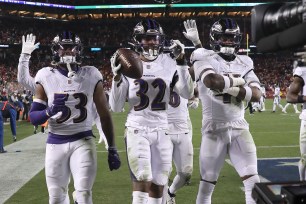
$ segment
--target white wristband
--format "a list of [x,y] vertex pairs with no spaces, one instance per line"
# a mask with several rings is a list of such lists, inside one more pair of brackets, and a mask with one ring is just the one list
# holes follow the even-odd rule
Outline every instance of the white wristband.
[[224,87],[225,90],[229,88],[230,86],[230,78],[227,76],[223,76],[224,80],[224,84],[225,82]]
[[247,82],[241,77],[236,77],[238,78],[232,77],[233,83],[232,87],[233,86],[234,87],[243,85]]
[[244,87],[246,92],[244,100],[249,101],[251,100],[252,96],[252,89],[251,88],[247,86],[248,87]]
[[198,38],[196,41],[192,41],[193,45],[196,46],[201,44],[201,42]]
[[240,87],[230,87],[229,90],[228,88],[226,92],[231,95],[235,97],[237,97],[239,93],[240,89]]

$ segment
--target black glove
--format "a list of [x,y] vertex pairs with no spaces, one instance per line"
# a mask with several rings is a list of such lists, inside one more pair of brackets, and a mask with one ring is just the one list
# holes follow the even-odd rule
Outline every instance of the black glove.
[[116,147],[109,147],[108,150],[108,160],[109,168],[112,172],[112,170],[116,170],[120,168],[121,164],[120,158],[119,157],[119,153],[118,155]]

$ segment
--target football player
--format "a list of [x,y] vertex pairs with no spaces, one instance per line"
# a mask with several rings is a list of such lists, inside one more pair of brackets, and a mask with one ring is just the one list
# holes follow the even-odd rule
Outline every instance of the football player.
[[[180,96],[174,85],[176,84],[171,84],[171,90],[169,107],[167,111],[168,117],[168,124],[169,128],[166,133],[170,136],[172,144],[172,158],[176,168],[176,175],[173,180],[172,184],[171,184],[166,192],[166,197],[164,194],[163,203],[172,204],[176,204],[175,200],[176,192],[181,188],[188,183],[191,177],[193,170],[193,155],[192,132],[192,125],[189,117],[189,113],[188,108],[196,109],[198,107],[199,101],[196,89],[194,90],[195,95],[188,100]],[[184,20],[184,25],[186,32],[183,32],[184,36],[191,41],[192,41],[195,46],[202,46],[200,41],[196,24],[195,20]],[[173,83],[177,83],[174,80]]]
[[[49,204],[58,203],[69,204],[68,187],[71,174],[73,176],[75,192],[74,193],[75,203],[92,203],[92,187],[95,179],[97,168],[96,146],[93,138],[92,127],[94,116],[97,110],[101,120],[101,124],[108,141],[109,147],[108,161],[110,170],[118,169],[120,166],[120,160],[115,145],[112,120],[109,112],[106,98],[104,92],[102,82],[102,76],[96,67],[88,66],[81,66],[82,48],[81,41],[79,37],[70,32],[63,32],[63,34],[54,38],[51,49],[54,56],[52,63],[53,67],[45,67],[39,70],[35,78],[35,98],[30,111],[30,119],[33,125],[39,125],[49,120],[49,132],[47,140],[45,162],[45,173],[49,196]],[[30,35],[26,37],[32,46],[22,46],[22,55],[29,56],[34,49],[34,37]]]
[[263,111],[267,110],[265,108],[265,104],[266,92],[265,85],[263,84],[261,84],[261,88],[260,89],[262,93],[262,95],[260,99],[260,106],[259,111],[263,112]]
[[303,108],[302,112],[299,117],[301,119],[300,132],[300,136],[299,140],[300,144],[300,149],[301,157],[298,165],[299,169],[300,178],[301,182],[306,180],[306,127],[306,111],[305,106],[306,98],[304,95],[306,91],[306,87],[305,83],[306,79],[306,70],[304,65],[300,66],[296,64],[297,67],[295,69],[293,74],[294,78],[292,83],[290,84],[289,89],[287,93],[286,99],[288,103],[298,103],[303,104]]
[[[40,44],[39,42],[35,44],[36,36],[32,34],[28,34],[25,38],[25,36],[22,37],[22,45],[24,50],[30,54],[25,53],[21,53],[19,60],[17,76],[18,83],[22,84],[25,87],[33,92],[35,92],[35,88],[36,86],[34,78],[30,75],[29,68],[29,61],[31,57],[31,53],[36,49],[38,48]],[[108,146],[106,138],[101,126],[100,119],[98,113],[96,113],[95,116],[94,125],[95,123],[98,130],[100,138],[99,139],[99,143],[105,142],[105,148],[108,149]],[[34,134],[36,134],[38,126],[34,126]]]
[[199,48],[192,53],[191,60],[193,63],[196,79],[199,91],[199,96],[202,103],[202,112],[203,116],[202,125],[202,139],[200,151],[200,169],[201,179],[196,204],[207,204],[211,203],[211,197],[219,176],[220,171],[228,154],[235,168],[242,180],[245,188],[245,199],[247,204],[255,203],[251,195],[254,184],[259,182],[259,178],[257,170],[257,161],[256,148],[253,139],[249,130],[249,125],[244,118],[244,104],[243,100],[255,102],[259,101],[261,94],[259,81],[253,70],[254,69],[252,60],[248,56],[242,55],[237,55],[241,39],[240,29],[237,23],[232,19],[227,18],[219,20],[213,24],[210,30],[210,42],[212,50],[207,50],[203,48]]
[[276,105],[277,106],[281,109],[283,110],[283,106],[280,103],[281,99],[281,95],[280,88],[278,84],[275,84],[274,87],[274,96],[273,94],[274,98],[273,103],[272,113],[275,113],[276,109]]
[[[286,111],[289,105],[292,104],[295,111],[295,113],[299,114],[301,112],[298,110],[297,103],[288,103],[287,101],[287,103],[284,107],[282,111],[283,113],[287,113],[287,111]],[[289,90],[289,86],[286,90],[286,91],[288,95]],[[293,74],[294,72],[296,68],[296,66],[293,70]]]
[[5,153],[8,151],[4,150],[4,144],[3,140],[4,140],[3,136],[4,132],[3,125],[4,127],[3,120],[2,112],[0,110],[0,153]]
[[172,159],[171,138],[165,133],[168,127],[167,110],[170,98],[170,88],[177,76],[180,77],[175,85],[179,95],[187,99],[193,97],[193,82],[189,73],[187,63],[184,54],[184,45],[175,39],[171,48],[175,49],[174,53],[178,53],[177,60],[172,59],[169,54],[162,54],[165,40],[165,36],[162,28],[159,23],[152,19],[146,19],[138,23],[134,29],[132,42],[135,51],[139,53],[143,64],[143,76],[139,79],[135,79],[129,78],[120,74],[121,64],[116,65],[117,53],[115,53],[111,59],[112,68],[114,75],[110,97],[110,103],[111,109],[115,112],[121,112],[127,98],[130,107],[125,126],[126,126],[125,136],[128,162],[133,182],[133,204],[156,203],[160,204],[162,201],[163,189],[168,180],[169,175],[171,168]]

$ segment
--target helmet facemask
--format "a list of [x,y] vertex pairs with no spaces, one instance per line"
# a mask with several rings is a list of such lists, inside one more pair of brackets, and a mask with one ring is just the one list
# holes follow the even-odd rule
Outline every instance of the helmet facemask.
[[143,21],[137,24],[134,30],[132,41],[132,45],[134,46],[134,50],[140,54],[145,58],[150,61],[151,61],[155,60],[158,56],[158,55],[162,53],[165,41],[165,36],[164,36],[162,28],[160,26],[156,21],[152,20],[146,20],[148,21]]
[[53,41],[51,49],[54,57],[53,58],[52,64],[54,65],[67,64],[67,63],[72,64],[77,64],[77,65],[81,64],[81,58],[82,50],[83,48],[79,37],[75,35],[74,39],[72,38],[62,38],[62,39],[58,36],[56,36]]
[[222,19],[213,24],[213,25],[210,31],[210,44],[213,50],[223,55],[231,57],[236,55],[237,54],[239,49],[242,36],[240,32],[240,28],[239,27],[235,21],[231,19]]
[[67,31],[63,33],[63,37],[57,36],[53,40],[51,49],[53,54],[53,60],[50,64],[62,67],[66,66],[68,72],[67,76],[70,78],[74,77],[76,75],[76,71],[81,63],[81,58],[82,50],[83,48],[79,37],[77,36],[73,36],[69,31],[68,33]]

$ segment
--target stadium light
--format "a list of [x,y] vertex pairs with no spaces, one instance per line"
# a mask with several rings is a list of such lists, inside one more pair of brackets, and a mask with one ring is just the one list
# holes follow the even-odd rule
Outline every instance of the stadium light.
[[101,51],[101,48],[97,47],[95,47],[91,48],[92,53],[93,52],[96,52]]
[[153,0],[158,3],[163,3],[170,4],[177,3],[181,2],[181,0]]
[[261,4],[271,3],[270,2],[260,3],[211,3],[179,4],[173,4],[181,1],[179,0],[155,0],[155,2],[161,3],[159,4],[137,4],[115,5],[90,5],[78,6],[68,5],[56,4],[37,2],[26,1],[16,0],[0,0],[0,2],[6,3],[17,4],[22,4],[32,6],[48,7],[59,8],[69,9],[73,10],[86,9],[90,10],[91,9],[129,9],[150,8],[165,8],[169,6],[171,8],[187,8],[216,7],[252,7]]

